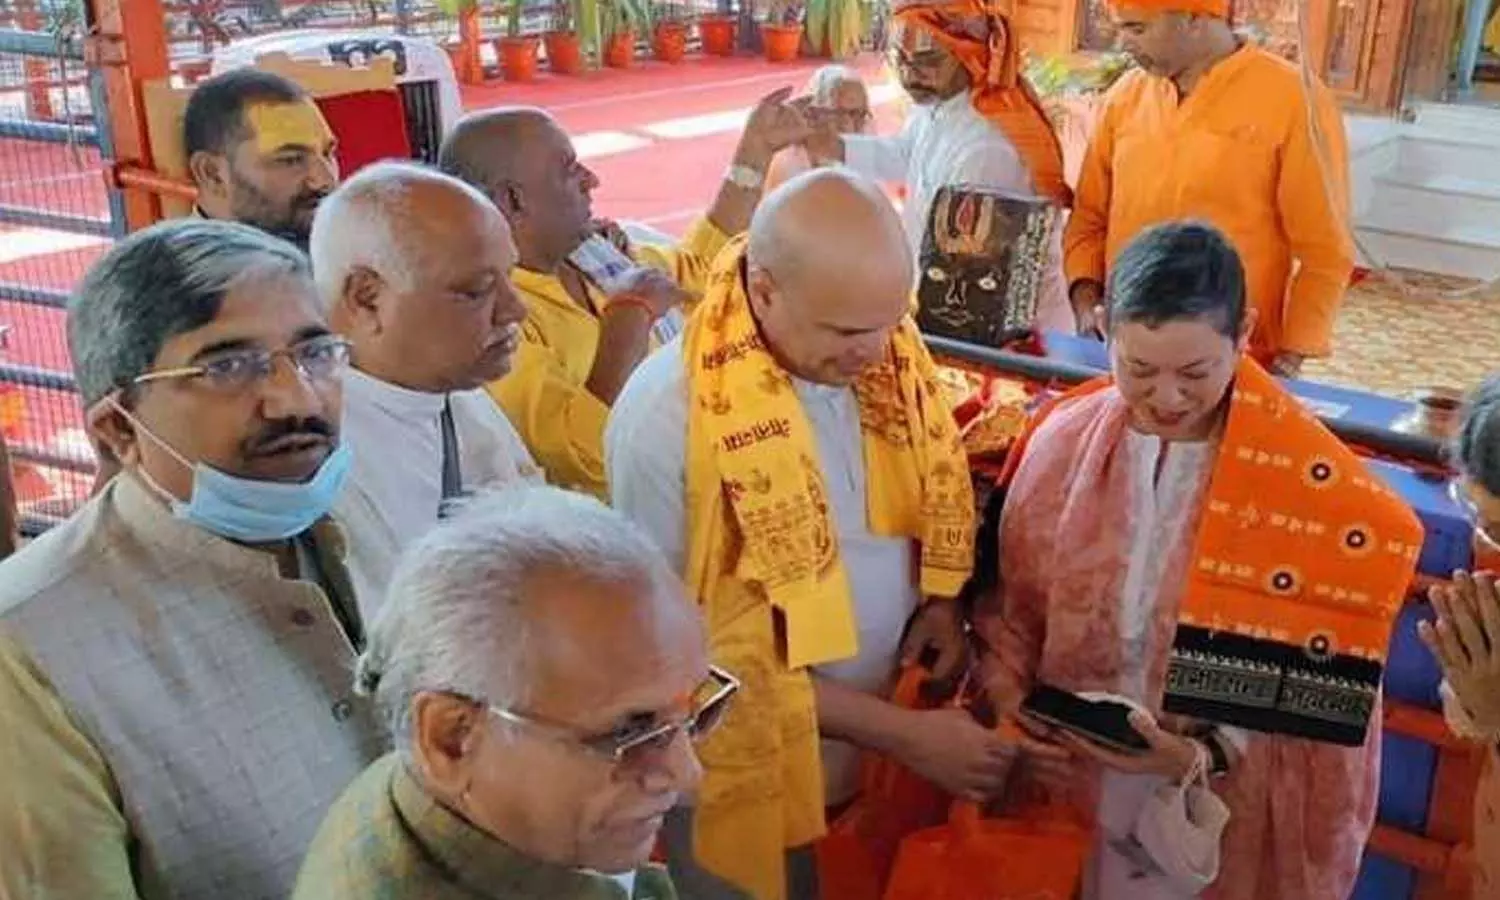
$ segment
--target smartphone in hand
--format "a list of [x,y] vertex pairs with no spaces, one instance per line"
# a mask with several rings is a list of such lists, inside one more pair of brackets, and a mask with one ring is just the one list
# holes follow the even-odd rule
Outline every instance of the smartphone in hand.
[[1151,747],[1129,723],[1129,715],[1139,707],[1121,698],[1098,694],[1079,694],[1043,684],[1035,687],[1022,704],[1021,711],[1036,721],[1064,730],[1108,750],[1130,754],[1145,752]]

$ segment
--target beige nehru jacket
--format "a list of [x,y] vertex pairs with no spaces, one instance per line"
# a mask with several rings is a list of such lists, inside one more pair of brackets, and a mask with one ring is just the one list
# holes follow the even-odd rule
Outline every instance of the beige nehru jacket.
[[122,475],[79,513],[0,566],[0,866],[0,897],[54,900],[286,898],[321,818],[346,785],[385,748],[371,711],[350,695],[354,650],[337,610],[354,610],[336,528],[326,521],[315,528],[303,571],[322,570],[313,581],[283,578],[272,555],[230,543],[178,520],[129,475]]

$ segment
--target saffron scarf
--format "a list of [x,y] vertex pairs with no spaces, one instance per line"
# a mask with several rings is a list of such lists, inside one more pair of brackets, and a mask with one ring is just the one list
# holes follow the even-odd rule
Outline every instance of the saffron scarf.
[[[1392,626],[1409,589],[1425,534],[1416,514],[1257,362],[1245,357],[1238,366],[1223,434],[1197,529],[1166,678],[1164,710],[1256,729],[1351,746],[1363,745],[1375,709]],[[1093,380],[1042,409],[1010,453],[1004,479],[1012,477],[1029,440],[1047,416],[1068,403],[1113,385],[1110,378]]]
[[897,5],[893,14],[900,23],[921,28],[962,63],[972,80],[971,100],[976,110],[1004,133],[1027,166],[1036,191],[1063,209],[1072,206],[1072,193],[1066,182],[1061,144],[1041,102],[1020,71],[1020,51],[1008,17],[981,0],[920,0]]
[[[750,310],[743,273],[746,239],[740,236],[720,253],[703,299],[687,322],[682,341],[691,402],[688,418],[686,480],[688,543],[685,583],[705,608],[713,657],[744,683],[736,708],[702,748],[705,775],[695,813],[695,856],[701,865],[744,888],[758,900],[782,900],[785,893],[785,850],[812,842],[824,833],[823,789],[814,690],[806,668],[852,657],[858,653],[856,621],[812,428],[795,393],[792,379],[767,351]],[[909,317],[891,337],[886,359],[856,379],[866,471],[869,528],[878,535],[910,537],[920,543],[920,584],[926,596],[955,597],[972,569],[975,509],[967,461],[933,363]]]

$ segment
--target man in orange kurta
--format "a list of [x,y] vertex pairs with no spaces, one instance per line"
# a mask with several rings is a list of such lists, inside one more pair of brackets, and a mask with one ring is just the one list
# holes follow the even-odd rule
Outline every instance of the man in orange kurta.
[[1329,355],[1334,320],[1355,262],[1349,226],[1347,139],[1338,105],[1320,81],[1306,84],[1296,66],[1260,48],[1242,44],[1227,23],[1228,0],[1118,0],[1114,8],[1122,46],[1141,67],[1121,80],[1106,98],[1083,165],[1065,238],[1065,269],[1081,331],[1095,331],[1103,281],[1114,259],[1132,238],[1150,226],[1177,219],[1207,220],[1231,238],[1246,267],[1250,301],[1259,314],[1250,354],[1278,374],[1295,375],[1306,358]]

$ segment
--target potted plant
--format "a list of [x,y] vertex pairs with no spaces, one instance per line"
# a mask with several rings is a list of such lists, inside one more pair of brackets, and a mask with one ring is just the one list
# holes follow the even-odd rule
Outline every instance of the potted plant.
[[603,64],[615,68],[629,68],[634,62],[637,33],[649,29],[650,11],[644,0],[599,0],[599,17]]
[[583,66],[580,36],[573,23],[581,20],[575,4],[579,0],[558,0],[553,8],[549,30],[542,36],[548,64],[551,71],[557,74],[572,75],[582,72]]
[[519,82],[531,81],[536,73],[540,40],[534,35],[524,35],[521,30],[521,21],[524,8],[524,0],[510,0],[507,11],[506,35],[494,41],[504,80]]
[[697,21],[701,41],[702,51],[705,55],[727,57],[733,55],[735,50],[736,24],[735,16],[722,13],[700,16]]
[[684,18],[682,7],[673,0],[668,0],[656,7],[656,20],[652,33],[653,56],[660,61],[671,64],[679,63],[685,56],[686,46],[687,24]]
[[803,31],[802,24],[803,7],[800,0],[773,0],[768,8],[766,18],[760,28],[765,58],[770,62],[787,62],[795,60],[799,54]]
[[437,0],[438,9],[447,16],[458,20],[458,34],[442,44],[450,59],[457,80],[463,84],[475,84],[483,82],[483,70],[479,55],[479,37],[477,0]]

